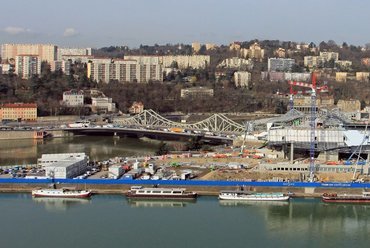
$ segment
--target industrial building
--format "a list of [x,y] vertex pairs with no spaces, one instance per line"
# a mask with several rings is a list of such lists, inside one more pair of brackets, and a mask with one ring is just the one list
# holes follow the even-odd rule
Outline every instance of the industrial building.
[[41,158],[38,161],[38,165],[45,169],[45,176],[52,178],[59,178],[64,179],[69,178],[73,178],[85,173],[87,170],[88,158],[85,153],[64,153],[60,154],[43,154]]

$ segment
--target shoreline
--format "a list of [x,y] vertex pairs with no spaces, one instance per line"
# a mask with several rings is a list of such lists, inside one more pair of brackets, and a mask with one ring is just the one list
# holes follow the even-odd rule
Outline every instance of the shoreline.
[[[335,193],[339,192],[354,193],[361,193],[363,189],[337,188],[314,188],[312,192],[305,192],[305,188],[277,187],[247,187],[246,190],[257,192],[281,192],[286,193],[290,192],[294,194],[293,198],[320,198],[323,193]],[[108,194],[123,195],[130,189],[131,185],[98,185],[66,184],[56,184],[57,188],[73,188],[81,190],[83,189],[87,189],[91,190],[94,195],[104,195]],[[45,188],[45,184],[0,184],[0,193],[31,193],[32,190],[41,188]],[[199,196],[218,196],[219,192],[223,190],[235,190],[236,187],[205,186],[204,186],[191,186],[185,188],[189,191],[193,191],[197,192]],[[161,185],[161,187],[173,187],[168,185]],[[142,186],[148,186],[147,184]]]

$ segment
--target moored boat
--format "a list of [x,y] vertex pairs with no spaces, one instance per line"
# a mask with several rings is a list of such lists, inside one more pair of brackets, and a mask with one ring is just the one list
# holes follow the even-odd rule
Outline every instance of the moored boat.
[[67,198],[87,198],[91,196],[91,191],[89,190],[73,190],[67,189],[61,188],[63,189],[42,189],[32,190],[32,196],[34,197],[38,197]]
[[221,191],[219,195],[219,199],[222,200],[246,201],[287,201],[290,199],[290,195],[289,195],[282,193],[259,193],[247,191]]
[[190,192],[183,188],[160,188],[156,187],[152,188],[145,188],[141,186],[132,186],[130,190],[125,194],[128,198],[145,199],[179,199],[183,200],[190,199],[194,199],[198,196],[196,192]]
[[370,203],[370,192],[364,192],[361,194],[344,194],[330,193],[332,194],[324,193],[322,196],[322,200],[323,202],[334,203]]

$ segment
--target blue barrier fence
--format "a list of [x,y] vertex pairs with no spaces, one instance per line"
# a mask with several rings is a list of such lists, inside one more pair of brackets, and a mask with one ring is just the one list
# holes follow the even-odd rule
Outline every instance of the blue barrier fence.
[[332,182],[261,182],[239,181],[221,181],[199,180],[139,180],[105,179],[0,179],[0,184],[48,184],[52,183],[69,184],[84,184],[107,185],[133,185],[137,184],[144,185],[163,185],[186,186],[243,186],[266,187],[308,187],[331,188],[370,188],[370,183]]

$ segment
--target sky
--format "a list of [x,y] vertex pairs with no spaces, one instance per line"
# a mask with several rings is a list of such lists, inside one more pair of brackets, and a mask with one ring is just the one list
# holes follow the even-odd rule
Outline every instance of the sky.
[[338,44],[345,42],[356,45],[363,45],[370,42],[370,1],[366,0],[217,0],[67,0],[60,1],[53,0],[13,0],[1,2],[0,43],[52,43],[60,46],[71,47],[90,47],[97,48],[107,46],[116,46],[126,45],[132,48],[137,47],[141,44],[149,45],[170,43],[175,44],[180,43],[189,44],[195,41],[203,43],[228,44],[234,41],[246,41],[254,39],[273,39],[318,43],[322,41],[334,40]]

